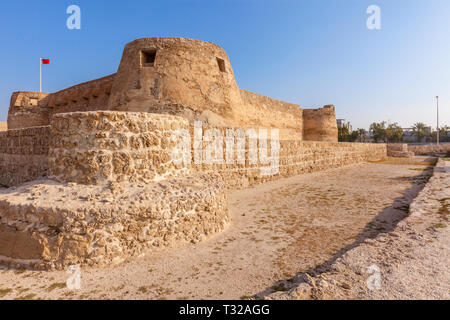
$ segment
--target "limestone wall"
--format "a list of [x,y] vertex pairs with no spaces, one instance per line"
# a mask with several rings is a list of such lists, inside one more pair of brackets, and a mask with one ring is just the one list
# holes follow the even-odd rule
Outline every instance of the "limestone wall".
[[[320,142],[289,140],[279,140],[279,160],[275,162],[266,160],[264,165],[261,155],[259,147],[257,151],[258,162],[252,165],[249,160],[249,140],[248,135],[245,139],[245,163],[240,164],[236,159],[236,153],[234,163],[228,165],[226,155],[227,149],[225,141],[223,144],[223,162],[214,164],[196,164],[195,159],[195,150],[192,150],[192,159],[190,169],[197,172],[218,172],[226,183],[230,189],[239,189],[265,182],[295,175],[334,168],[366,161],[373,161],[380,160],[386,157],[387,153],[387,149],[386,144],[356,143]],[[269,157],[272,155],[272,150],[271,141],[268,140],[266,149],[263,149],[263,155]],[[223,136],[226,136],[226,129],[215,129],[221,131]],[[273,174],[273,164],[278,167],[275,174]],[[203,142],[204,147],[211,144]],[[268,130],[268,138],[272,134]]]
[[[267,145],[244,134],[243,162],[238,161],[237,153],[232,152],[227,162],[227,144],[223,139],[228,131],[237,131],[232,128],[203,127],[200,132],[181,117],[148,113],[103,111],[55,114],[52,118],[51,126],[16,130],[0,133],[0,163],[2,183],[10,185],[32,180],[48,175],[48,179],[40,179],[0,192],[0,261],[18,268],[23,266],[41,269],[57,268],[62,269],[71,264],[98,266],[121,262],[129,257],[139,255],[147,248],[165,246],[181,241],[197,242],[224,229],[228,222],[227,189],[237,189],[268,181],[303,173],[337,167],[369,160],[378,160],[386,156],[386,144],[315,142],[291,140],[270,141],[272,132],[268,132],[269,140]],[[175,163],[174,149],[180,148],[179,140],[173,138],[173,132],[184,133],[187,137],[187,162]],[[217,142],[223,141],[212,151],[216,160],[216,152],[222,155],[222,161],[205,162],[209,148]],[[274,153],[276,161],[263,162],[265,155],[271,155],[279,143],[279,152]],[[256,162],[251,162],[254,142],[257,149]],[[212,128],[219,138],[210,140]]]
[[303,140],[312,141],[323,141],[338,142],[338,132],[336,119],[335,110],[334,106],[329,105],[319,109],[303,109]]
[[219,127],[252,127],[279,128],[280,138],[286,140],[337,141],[337,129],[333,107],[302,111],[298,105],[284,102],[243,90],[238,88],[230,61],[225,51],[214,43],[184,38],[142,38],[126,44],[117,73],[102,78],[87,82],[50,94],[27,92],[14,93],[11,100],[8,122],[11,129],[48,125],[52,115],[61,113],[105,110],[114,111],[145,112],[180,116],[192,123],[196,120],[200,120],[209,125]]
[[92,111],[108,109],[108,103],[115,74],[109,76],[83,83],[62,90],[54,93],[24,92],[16,92],[12,94],[8,116],[8,129],[19,129],[40,126],[45,126],[50,124],[50,120],[53,114],[80,111]]
[[196,243],[224,229],[228,221],[227,198],[226,186],[217,174],[204,174],[193,177],[174,178],[151,184],[128,183],[105,186],[81,185],[44,180],[20,186],[13,190],[7,189],[0,193],[0,262],[16,268],[51,269],[66,269],[68,265],[76,264],[94,266],[103,266],[119,263],[132,256],[137,256],[147,249],[164,246],[168,246],[185,241]]
[[58,114],[53,116],[51,124],[51,137],[49,157],[49,177],[59,181],[89,184],[105,184],[109,182],[150,182],[184,174],[188,169],[176,168],[171,160],[170,149],[174,144],[170,140],[172,130],[188,128],[188,122],[182,118],[173,116],[145,113],[101,112],[82,112]]
[[445,143],[447,144],[440,144],[438,147],[436,144],[430,145],[408,145],[408,150],[412,152],[416,155],[428,155],[445,154],[450,152],[450,143]]
[[47,126],[43,127],[38,127],[0,132],[0,184],[11,186],[28,181],[38,179],[47,175],[47,157],[49,145],[49,138],[50,128]]
[[[240,93],[235,80],[232,67],[225,51],[214,43],[184,38],[146,38],[136,40],[126,45],[113,87],[109,106],[111,110],[168,113],[181,115],[181,112],[185,112],[190,116],[196,118],[201,116],[207,117],[212,121],[225,121],[235,119],[234,110],[241,105]],[[216,122],[211,124],[217,125],[220,123]],[[149,62],[152,57],[153,62]]]
[[303,132],[303,124],[302,111],[299,105],[288,103],[257,94],[244,90],[240,90],[243,104],[242,108],[238,109],[238,120],[233,126],[244,128],[256,128],[260,127],[265,128],[276,128],[280,130],[280,139],[285,140],[302,140]]
[[[335,167],[370,160],[377,160],[386,156],[386,144],[374,144],[300,141],[296,140],[279,140],[279,158],[278,162],[279,170],[273,175],[260,174],[269,163],[263,164],[259,147],[256,151],[257,163],[250,163],[249,136],[245,136],[245,163],[236,161],[236,151],[232,162],[228,163],[226,158],[227,146],[225,138],[228,130],[237,131],[233,128],[204,126],[201,135],[201,151],[203,159],[205,150],[211,143],[204,137],[208,129],[214,129],[221,135],[222,161],[207,164],[203,161],[198,163],[195,157],[193,127],[183,117],[145,113],[98,111],[57,114],[53,116],[50,128],[33,128],[21,130],[12,130],[2,134],[3,183],[7,185],[12,185],[45,175],[48,157],[49,177],[62,182],[75,182],[85,184],[107,184],[111,182],[142,182],[146,183],[163,180],[169,177],[185,176],[195,172],[219,172],[230,188],[241,188],[249,185],[292,175]],[[180,141],[171,137],[174,130],[184,130],[189,133],[191,164],[173,162],[172,152]],[[270,129],[268,135],[267,156],[271,155]]]

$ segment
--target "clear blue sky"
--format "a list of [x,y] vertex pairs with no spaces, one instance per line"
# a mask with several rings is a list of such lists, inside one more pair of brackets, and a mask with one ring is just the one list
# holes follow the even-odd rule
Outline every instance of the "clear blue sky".
[[[102,0],[76,1],[51,0],[30,1],[2,1],[0,15],[0,62],[0,119],[5,121],[11,92],[19,90],[39,91],[39,58],[51,58],[51,64],[44,67],[44,91],[53,92],[81,82],[90,80],[116,72],[124,45],[137,38],[159,36],[186,37],[215,42],[224,48],[230,57],[239,87],[275,98],[299,104],[306,109],[334,103],[339,118],[346,118],[356,127],[368,128],[371,122],[384,120],[398,123],[405,127],[419,121],[435,126],[435,96],[440,95],[441,121],[450,126],[450,0],[319,0],[288,1],[243,0],[165,1],[147,0],[111,1]],[[72,4],[80,5],[82,13],[82,30],[67,30],[66,25],[66,8]],[[381,7],[381,30],[368,30],[366,26],[366,9],[371,3]]]

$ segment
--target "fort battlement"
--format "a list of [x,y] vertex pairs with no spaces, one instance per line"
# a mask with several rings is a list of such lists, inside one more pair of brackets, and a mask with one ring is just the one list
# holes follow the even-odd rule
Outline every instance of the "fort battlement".
[[298,105],[277,100],[247,91],[238,88],[231,64],[225,51],[213,43],[183,38],[146,38],[136,40],[126,45],[117,73],[106,77],[84,83],[53,93],[16,92],[12,95],[7,125],[12,129],[49,125],[52,115],[60,113],[103,110],[116,111],[144,112],[177,115],[190,121],[201,120],[209,125],[247,128],[254,127],[279,128],[281,139],[320,141],[337,141],[337,128],[334,107],[327,107],[314,114],[312,110],[302,109]]

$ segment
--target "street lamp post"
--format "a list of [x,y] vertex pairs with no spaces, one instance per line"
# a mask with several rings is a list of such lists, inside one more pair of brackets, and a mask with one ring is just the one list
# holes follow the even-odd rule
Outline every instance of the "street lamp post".
[[440,133],[439,128],[439,98],[440,97],[436,96],[437,106],[437,145],[439,145],[439,137]]

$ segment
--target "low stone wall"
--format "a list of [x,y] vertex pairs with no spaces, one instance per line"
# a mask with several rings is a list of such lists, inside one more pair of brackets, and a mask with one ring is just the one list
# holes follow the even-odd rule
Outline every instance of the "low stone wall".
[[407,144],[395,143],[391,143],[387,145],[387,155],[391,157],[410,157],[414,156],[414,153],[408,150],[408,146]]
[[0,184],[11,186],[43,177],[47,176],[47,158],[49,146],[50,127],[46,126],[42,127],[38,127],[0,132]]
[[89,186],[70,183],[59,183],[52,180],[41,180],[37,182],[25,184],[17,188],[0,191],[0,262],[16,268],[49,269],[63,269],[70,265],[76,264],[94,266],[101,266],[123,262],[126,258],[141,254],[144,250],[185,241],[196,243],[224,229],[228,223],[227,194],[226,187],[218,174],[202,174],[194,177],[175,178],[151,184],[127,183],[104,186]]
[[[97,112],[78,112],[53,115],[50,127],[31,128],[23,130],[11,130],[2,134],[0,142],[4,148],[0,150],[3,173],[0,182],[7,185],[13,185],[45,176],[48,162],[48,177],[61,182],[73,182],[85,184],[107,184],[111,182],[138,182],[149,183],[172,177],[189,175],[193,172],[218,172],[231,188],[240,188],[270,180],[370,160],[378,160],[386,156],[386,144],[345,143],[279,140],[279,157],[275,164],[279,168],[272,174],[261,174],[270,164],[261,164],[260,149],[256,150],[257,163],[250,163],[249,138],[245,137],[245,159],[243,163],[236,161],[235,154],[231,163],[226,161],[227,145],[222,141],[222,161],[211,164],[197,163],[195,157],[193,128],[183,117],[145,113],[99,111]],[[191,163],[174,164],[172,152],[179,142],[171,138],[174,130],[184,130],[191,135]],[[211,142],[207,142],[204,135],[208,127],[204,127],[201,135],[202,143],[201,150],[205,149]],[[214,128],[224,137],[231,128]],[[270,130],[266,154],[270,156],[271,151]]]
[[450,151],[450,143],[445,143],[447,144],[440,144],[439,146],[435,144],[433,145],[408,145],[408,150],[412,152],[416,155],[429,155],[444,154],[448,154]]
[[[269,181],[300,174],[323,170],[366,161],[374,161],[384,159],[387,154],[386,144],[326,142],[322,141],[317,142],[292,140],[279,140],[278,160],[273,161],[268,159],[272,156],[271,130],[267,131],[267,146],[259,145],[258,141],[254,142],[258,147],[256,151],[257,163],[250,163],[249,138],[243,130],[239,133],[245,144],[245,161],[241,163],[237,160],[237,156],[235,148],[232,160],[228,163],[226,141],[222,141],[222,149],[219,157],[215,158],[215,153],[212,153],[215,163],[209,164],[203,163],[199,164],[195,157],[196,150],[194,148],[195,141],[191,140],[191,165],[186,166],[192,171],[199,172],[218,172],[227,184],[230,189],[238,189]],[[216,132],[219,136],[226,137],[228,128],[213,128]],[[205,158],[205,151],[210,142],[202,141],[201,153],[200,157]],[[212,128],[203,127],[202,133],[203,139],[206,131]],[[266,159],[264,164],[261,157],[261,153]],[[191,137],[195,136],[191,126]],[[234,149],[238,140],[234,139]],[[239,129],[233,128],[235,134]]]
[[169,177],[184,175],[188,173],[186,168],[176,168],[171,159],[170,149],[175,145],[170,139],[173,130],[188,128],[188,122],[182,118],[173,116],[145,113],[121,112],[108,112],[79,112],[54,115],[51,124],[51,137],[49,157],[49,178],[64,182],[74,182],[86,184],[105,184],[109,182],[141,182],[148,183],[154,181],[159,181]]
[[280,141],[280,153],[278,173],[271,175],[262,174],[264,170],[269,168],[269,165],[251,165],[247,163],[242,165],[198,165],[193,167],[199,172],[209,170],[218,172],[231,189],[238,189],[269,181],[311,172],[329,169],[362,162],[367,161],[374,161],[382,159],[386,157],[386,145],[382,144],[342,143],[312,142],[288,141]]

